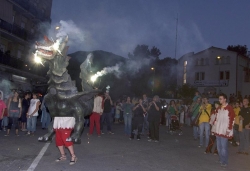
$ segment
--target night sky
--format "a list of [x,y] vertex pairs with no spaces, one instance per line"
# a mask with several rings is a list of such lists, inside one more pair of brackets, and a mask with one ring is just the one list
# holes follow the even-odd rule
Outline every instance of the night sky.
[[52,15],[52,28],[61,20],[72,20],[82,31],[84,35],[84,40],[82,43],[76,42],[70,46],[70,52],[81,50],[105,50],[122,56],[127,57],[128,52],[132,52],[137,44],[144,44],[158,47],[162,53],[161,58],[168,57],[174,57],[175,51],[176,21],[178,13],[178,33],[177,58],[189,52],[197,52],[212,46],[225,48],[229,45],[246,45],[250,48],[250,0],[165,0],[74,0],[53,0]]

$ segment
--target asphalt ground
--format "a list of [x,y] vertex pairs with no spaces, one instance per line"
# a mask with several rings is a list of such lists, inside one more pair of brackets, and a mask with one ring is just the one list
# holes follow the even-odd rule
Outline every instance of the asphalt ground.
[[0,171],[59,171],[152,171],[218,171],[222,170],[235,171],[245,171],[250,170],[250,156],[237,154],[237,148],[229,144],[229,164],[227,168],[221,168],[217,162],[219,157],[212,154],[204,154],[205,148],[198,148],[199,142],[194,140],[192,136],[192,128],[187,126],[183,128],[183,135],[174,134],[172,135],[166,132],[166,126],[160,126],[160,142],[156,143],[146,141],[149,139],[145,136],[142,136],[140,141],[136,140],[129,140],[129,137],[124,135],[123,130],[123,125],[113,125],[112,129],[115,135],[105,134],[99,137],[95,134],[89,137],[87,136],[88,128],[86,128],[82,135],[82,143],[74,145],[76,155],[78,158],[76,165],[69,166],[70,156],[67,150],[67,160],[59,163],[54,161],[61,155],[55,145],[55,141],[48,144],[37,141],[38,137],[46,133],[46,131],[41,129],[40,123],[38,123],[36,135],[32,136],[26,136],[24,132],[21,132],[19,137],[14,135],[14,129],[8,138],[3,135],[7,132],[1,131],[0,134]]

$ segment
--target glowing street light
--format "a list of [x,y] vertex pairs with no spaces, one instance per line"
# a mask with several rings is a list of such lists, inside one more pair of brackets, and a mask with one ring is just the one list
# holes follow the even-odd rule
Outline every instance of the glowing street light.
[[152,94],[152,96],[154,92],[155,80],[155,68],[153,67],[151,67],[151,69],[154,73],[153,77],[153,81]]
[[55,30],[59,30],[60,28],[61,27],[57,26],[56,25]]
[[217,55],[217,59],[220,59],[222,57],[218,56]]

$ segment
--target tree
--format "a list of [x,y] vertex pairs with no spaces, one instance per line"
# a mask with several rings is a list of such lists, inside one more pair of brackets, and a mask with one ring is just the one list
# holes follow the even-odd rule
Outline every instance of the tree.
[[150,55],[156,58],[157,59],[159,59],[159,57],[161,54],[161,52],[157,47],[153,46],[150,51]]
[[248,49],[246,45],[242,46],[243,45],[229,45],[227,48],[227,50],[236,52],[242,55],[246,56],[247,54]]
[[133,52],[133,56],[136,57],[144,57],[149,58],[150,56],[150,51],[148,45],[137,45]]
[[178,88],[178,92],[181,97],[181,98],[186,99],[192,99],[192,98],[197,90],[197,88],[189,84],[184,84]]

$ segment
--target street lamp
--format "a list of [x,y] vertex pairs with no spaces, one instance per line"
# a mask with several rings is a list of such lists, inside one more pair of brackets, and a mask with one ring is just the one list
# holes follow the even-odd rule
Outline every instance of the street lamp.
[[60,28],[61,27],[57,26],[56,25],[55,30],[59,30]]
[[154,73],[153,78],[153,83],[152,94],[152,96],[154,92],[155,80],[155,68],[153,67],[151,67],[151,69]]
[[221,90],[220,89],[221,84],[220,83],[220,75],[221,77],[220,73],[221,75],[220,70],[221,57],[219,56],[217,56],[218,61],[219,65],[219,94]]

